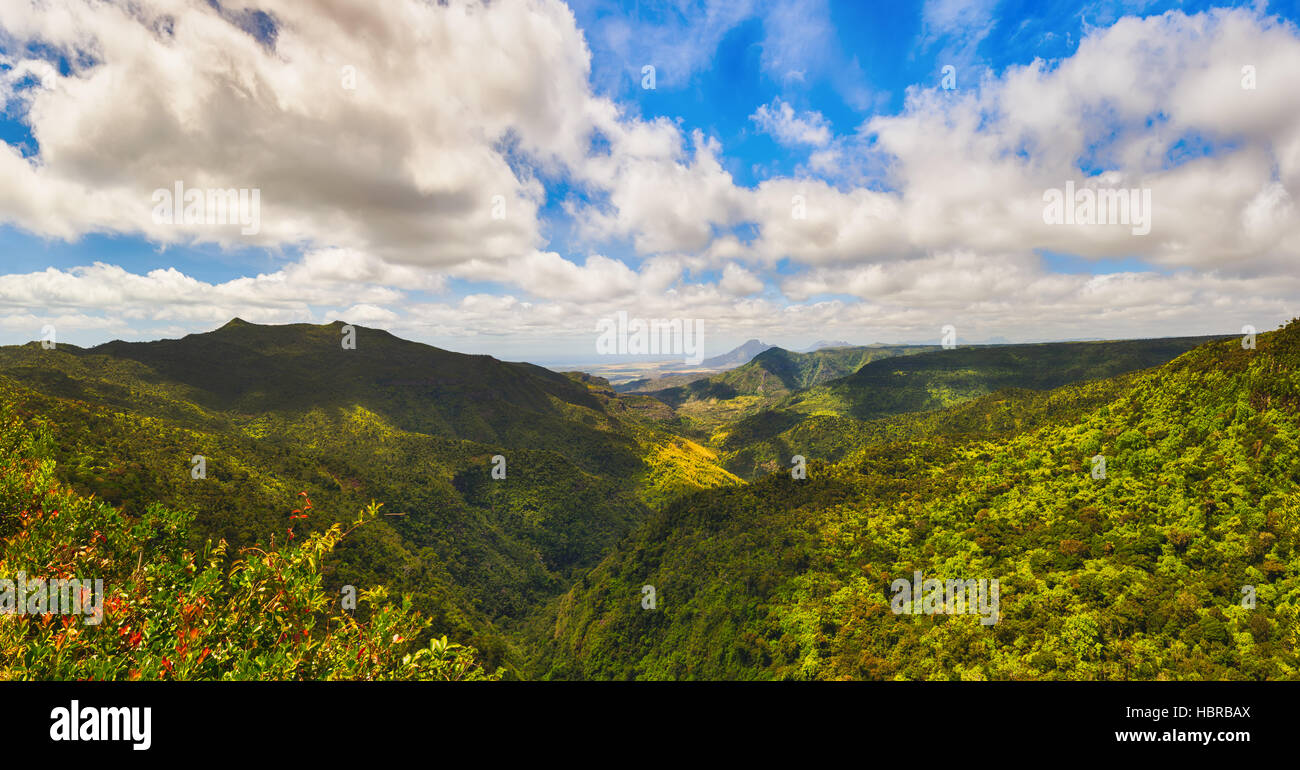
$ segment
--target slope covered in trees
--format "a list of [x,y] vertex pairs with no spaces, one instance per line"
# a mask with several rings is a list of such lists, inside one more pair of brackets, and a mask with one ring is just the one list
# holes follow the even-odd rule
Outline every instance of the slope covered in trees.
[[922,352],[917,355],[873,361],[857,370],[853,374],[801,392],[781,405],[784,410],[807,414],[830,414],[866,419],[942,408],[1005,388],[1049,389],[1070,383],[1103,378],[1160,365],[1215,337],[1183,337],[1158,339],[959,347],[954,349]]
[[[972,432],[1007,426],[1007,420],[1033,420],[1031,416],[1013,412],[1057,410],[1058,404],[1026,392],[1013,399],[989,395],[1012,390],[1043,391],[1070,383],[1097,381],[1086,392],[1093,400],[1113,391],[1112,385],[1100,384],[1104,378],[1160,365],[1197,345],[1222,337],[1190,337],[1143,340],[964,347],[947,350],[919,350],[912,356],[870,361],[848,376],[807,387],[723,426],[711,437],[729,470],[747,479],[789,463],[793,453],[838,460],[844,450],[867,435],[885,431],[915,433],[919,431]],[[866,427],[863,422],[894,416],[936,410],[967,402],[968,408],[917,420],[908,418]],[[794,445],[813,451],[792,451]]]
[[[473,650],[432,635],[428,621],[413,611],[409,598],[391,599],[385,589],[359,590],[349,605],[340,591],[326,591],[319,564],[346,536],[339,524],[294,540],[287,529],[280,541],[232,551],[224,541],[190,548],[192,516],[154,504],[137,516],[125,516],[109,504],[79,495],[56,481],[50,439],[39,419],[25,426],[9,407],[0,405],[0,574],[25,586],[8,585],[0,603],[0,680],[388,679],[472,680],[501,678],[483,668]],[[373,524],[379,508],[370,505],[350,526],[354,529]],[[309,515],[315,510],[305,493],[290,499]],[[70,588],[48,588],[70,578],[88,581]]]
[[778,403],[796,391],[851,374],[869,362],[891,357],[936,350],[939,346],[905,345],[893,346],[873,345],[858,347],[831,348],[807,353],[798,353],[779,348],[770,348],[743,365],[731,370],[680,385],[652,390],[638,390],[676,408],[690,429],[707,433],[726,423],[748,416]]
[[[600,381],[576,379],[528,365],[449,353],[358,327],[355,350],[341,347],[341,325],[262,327],[236,321],[213,333],[154,343],[111,343],[88,351],[69,346],[0,348],[0,397],[27,416],[48,421],[58,477],[76,490],[119,506],[125,515],[142,516],[155,501],[195,515],[191,547],[213,537],[241,548],[285,530],[284,501],[306,490],[324,512],[356,511],[375,499],[385,503],[385,515],[341,544],[327,564],[327,584],[384,585],[407,593],[438,628],[480,649],[489,663],[517,667],[508,627],[544,605],[666,499],[710,485],[736,483],[707,449],[694,448],[643,418],[667,407],[644,396],[619,397]],[[345,521],[323,512],[306,525],[309,530]],[[193,460],[202,457],[202,478]]]
[[[1050,393],[1012,392],[957,408],[870,423],[854,436],[840,463],[810,462],[805,481],[780,472],[744,486],[699,493],[678,501],[638,530],[558,602],[555,624],[539,631],[538,674],[558,678],[1181,679],[1296,678],[1300,671],[1300,321],[1258,338],[1258,349],[1244,349],[1237,339],[1206,343],[1158,369],[1100,385],[1066,386]],[[894,580],[912,580],[916,572],[937,580],[999,580],[998,622],[982,625],[980,614],[896,614]],[[641,606],[644,585],[655,587],[656,609]],[[886,362],[919,367],[920,356]],[[1105,474],[1095,473],[1097,455],[1105,458]],[[943,427],[966,424],[970,433]]]
[[[150,623],[148,657],[111,645],[57,662],[74,635],[9,625],[4,642],[23,662],[0,676],[284,676],[477,676],[504,666],[506,676],[569,678],[1296,678],[1299,463],[1297,325],[1260,337],[1258,350],[1208,338],[972,348],[926,352],[910,347],[765,353],[710,385],[735,392],[669,403],[643,394],[619,394],[599,377],[454,354],[357,327],[356,349],[341,346],[342,325],[266,327],[236,321],[215,332],[159,343],[0,348],[0,401],[20,422],[4,474],[8,517],[0,517],[6,568],[46,569],[70,549],[104,556],[103,569],[135,596],[126,639]],[[160,641],[185,620],[146,613],[131,552],[168,586],[236,616],[252,600],[241,575],[259,575],[264,587],[295,574],[295,632],[324,646],[292,651],[266,669],[234,648],[282,643],[257,631],[178,670],[178,648]],[[935,578],[1000,580],[1000,620],[987,627],[974,615],[897,615],[891,610],[891,584],[918,571]],[[329,607],[344,585],[381,587],[383,627],[413,629],[415,646],[367,671],[345,668],[334,653],[365,643],[366,604],[350,624]],[[288,505],[302,492],[315,503],[306,521]],[[794,454],[809,458],[807,480],[790,478]],[[338,541],[358,510],[370,519]],[[658,606],[643,610],[644,587],[653,586]],[[1095,455],[1105,457],[1106,477],[1092,478]],[[410,604],[382,603],[383,592],[410,597]],[[407,653],[432,673],[404,667]],[[1248,585],[1258,605],[1240,605]],[[325,642],[327,622],[340,641]]]

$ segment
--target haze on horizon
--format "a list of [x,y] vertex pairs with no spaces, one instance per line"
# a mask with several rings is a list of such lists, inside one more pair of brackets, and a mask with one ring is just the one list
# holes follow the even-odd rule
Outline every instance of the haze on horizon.
[[[499,360],[532,363],[557,371],[583,370],[600,375],[602,367],[625,372],[635,371],[643,367],[646,375],[658,370],[662,373],[723,370],[732,368],[738,364],[715,367],[707,365],[693,366],[683,361],[680,356],[653,354],[600,355],[594,352],[588,353],[586,358],[512,357],[494,354],[491,350],[473,351],[438,345],[433,346],[450,352],[491,356]],[[942,339],[858,342],[847,340],[820,340],[803,344],[796,342],[784,344],[753,338],[736,344],[706,349],[705,356],[710,358],[736,352],[745,344],[755,342],[797,353],[840,346],[819,344],[830,342],[847,342],[849,347],[909,345],[926,346],[942,343]],[[1060,340],[1034,339],[1015,342],[996,337],[990,340],[957,342],[955,347],[1012,345],[1061,342],[1087,342],[1104,340],[1085,338]],[[173,337],[162,336],[145,339],[124,340],[120,338],[102,339],[86,344],[73,344],[86,350],[110,342],[146,343],[183,337],[188,335]],[[348,323],[345,319],[333,319],[314,326],[352,326],[356,338],[364,339],[365,334],[380,328]],[[188,334],[207,334],[219,331],[227,325],[249,322],[237,317],[224,324]],[[256,324],[269,327],[288,326],[311,322],[294,322],[283,324]],[[23,342],[39,344],[39,338]],[[1227,332],[1217,336],[1235,336]],[[407,340],[429,345],[419,340]],[[400,334],[395,334],[398,338],[407,339]]]

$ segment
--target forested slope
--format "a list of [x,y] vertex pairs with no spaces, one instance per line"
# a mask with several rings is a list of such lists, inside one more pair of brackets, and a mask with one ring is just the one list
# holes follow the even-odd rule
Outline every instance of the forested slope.
[[675,408],[685,420],[685,427],[705,435],[721,426],[778,404],[795,392],[851,374],[872,361],[936,350],[938,346],[908,345],[873,345],[856,347],[831,348],[807,353],[798,353],[779,348],[770,348],[743,365],[731,370],[673,387],[635,391],[645,393]]
[[[43,420],[22,421],[7,404],[0,403],[0,575],[22,578],[33,594],[17,600],[7,591],[0,619],[0,679],[51,680],[444,680],[497,679],[502,673],[484,670],[474,651],[438,635],[405,598],[391,597],[383,588],[361,585],[346,604],[343,592],[326,588],[320,564],[347,536],[376,523],[375,505],[350,520],[350,532],[337,525],[315,533],[301,532],[240,550],[209,540],[191,548],[192,516],[157,504],[130,518],[104,502],[83,496],[56,481],[51,438]],[[292,519],[301,524],[317,512],[308,496],[302,492],[283,501],[307,512]],[[33,582],[71,579],[86,581],[70,588],[31,589]],[[64,613],[57,621],[46,609]]]
[[[45,351],[38,344],[0,349],[0,397],[26,419],[48,423],[58,478],[76,490],[119,507],[125,516],[142,516],[155,501],[194,515],[191,546],[222,537],[237,548],[286,534],[287,502],[300,490],[311,494],[321,512],[301,528],[321,530],[374,500],[385,503],[384,516],[338,546],[326,567],[327,584],[385,585],[410,594],[435,627],[481,649],[491,665],[516,663],[508,629],[569,586],[575,573],[591,566],[655,507],[683,492],[738,481],[715,463],[715,455],[640,418],[665,406],[643,396],[619,397],[601,383],[580,381],[541,368],[438,350],[358,326],[355,350],[342,348],[342,325],[266,327],[235,321],[212,333],[153,343],[111,343],[87,351],[68,345]],[[196,478],[195,457],[203,457],[202,478]]]
[[[719,428],[711,437],[728,469],[746,479],[789,463],[794,443],[808,450],[799,453],[824,459],[839,459],[844,448],[880,431],[912,433],[934,430],[950,433],[975,432],[1010,420],[1034,420],[1033,416],[1012,413],[1055,410],[1054,402],[1023,392],[1014,401],[990,394],[1014,391],[1044,391],[1067,384],[1096,381],[1088,390],[1091,399],[1103,398],[1115,388],[1102,380],[1163,364],[1196,346],[1223,337],[1187,337],[1158,339],[959,347],[947,350],[917,350],[904,357],[890,356],[866,363],[853,374],[803,389],[755,408]],[[864,421],[937,410],[965,403],[969,409],[918,420],[908,418],[866,427]],[[982,426],[971,419],[986,419],[990,425]],[[992,396],[993,401],[982,404],[977,400]]]
[[[1058,408],[1044,411],[1041,394],[1012,392],[981,403],[872,425],[840,463],[811,462],[803,482],[783,471],[742,487],[703,492],[677,502],[638,530],[559,602],[555,625],[546,629],[539,674],[557,678],[1180,679],[1295,678],[1300,675],[1300,421],[1300,321],[1258,337],[1258,349],[1245,350],[1238,339],[1206,343],[1154,371],[1121,379],[1099,406],[1096,385],[1066,386],[1047,396]],[[915,570],[933,578],[999,580],[1000,618],[987,626],[974,614],[896,614],[891,607],[893,580],[912,578]],[[639,600],[646,585],[656,588],[657,607],[644,610]],[[980,429],[967,436],[941,427],[964,422]],[[1104,478],[1093,477],[1095,455],[1106,458]],[[1028,421],[999,419],[1006,412],[1030,415]]]

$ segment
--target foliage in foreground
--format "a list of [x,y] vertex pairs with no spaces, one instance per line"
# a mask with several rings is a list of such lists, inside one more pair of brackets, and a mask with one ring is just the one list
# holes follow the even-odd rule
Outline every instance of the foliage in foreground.
[[[187,547],[192,516],[155,505],[133,520],[103,502],[79,495],[55,481],[48,439],[0,411],[0,579],[103,579],[103,619],[97,624],[86,624],[87,615],[0,613],[0,679],[71,680],[288,680],[311,679],[397,680],[477,680],[501,677],[483,670],[474,650],[437,637],[424,647],[417,644],[429,623],[411,609],[410,600],[390,601],[384,589],[360,592],[358,614],[340,610],[340,599],[327,596],[322,584],[321,561],[347,534],[339,524],[295,539],[291,526],[279,546],[244,548],[229,558],[225,541],[196,552]],[[372,503],[353,524],[353,529],[376,517],[379,506]],[[295,516],[311,515],[310,500]]]

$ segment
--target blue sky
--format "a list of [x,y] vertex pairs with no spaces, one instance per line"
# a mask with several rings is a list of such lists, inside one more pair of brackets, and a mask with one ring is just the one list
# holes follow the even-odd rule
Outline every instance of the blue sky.
[[[705,319],[710,355],[751,337],[799,348],[821,337],[854,341],[929,341],[948,322],[972,342],[1230,332],[1247,323],[1270,329],[1300,306],[1286,267],[1296,257],[1297,131],[1294,118],[1297,3],[1057,2],[602,2],[428,6],[404,0],[360,23],[329,25],[326,11],[284,0],[196,2],[162,28],[148,1],[139,15],[78,0],[26,5],[0,21],[0,162],[10,180],[0,196],[0,342],[35,339],[47,323],[75,344],[176,335],[213,328],[232,314],[263,322],[353,320],[454,349],[542,361],[591,359],[594,321],[625,308],[634,315]],[[1071,184],[1154,190],[1154,230],[1142,239],[1106,223],[1089,230],[1045,229],[1039,215],[1045,189]],[[192,189],[258,188],[261,230],[158,223],[150,194],[178,179]],[[61,6],[97,21],[74,30],[54,11]],[[1210,228],[1210,212],[1222,212],[1234,228]],[[1258,68],[1258,85],[1239,85],[1247,65]],[[506,216],[481,215],[498,193]],[[952,66],[956,88],[943,87],[944,67]],[[654,66],[654,89],[644,87],[645,66]]]

